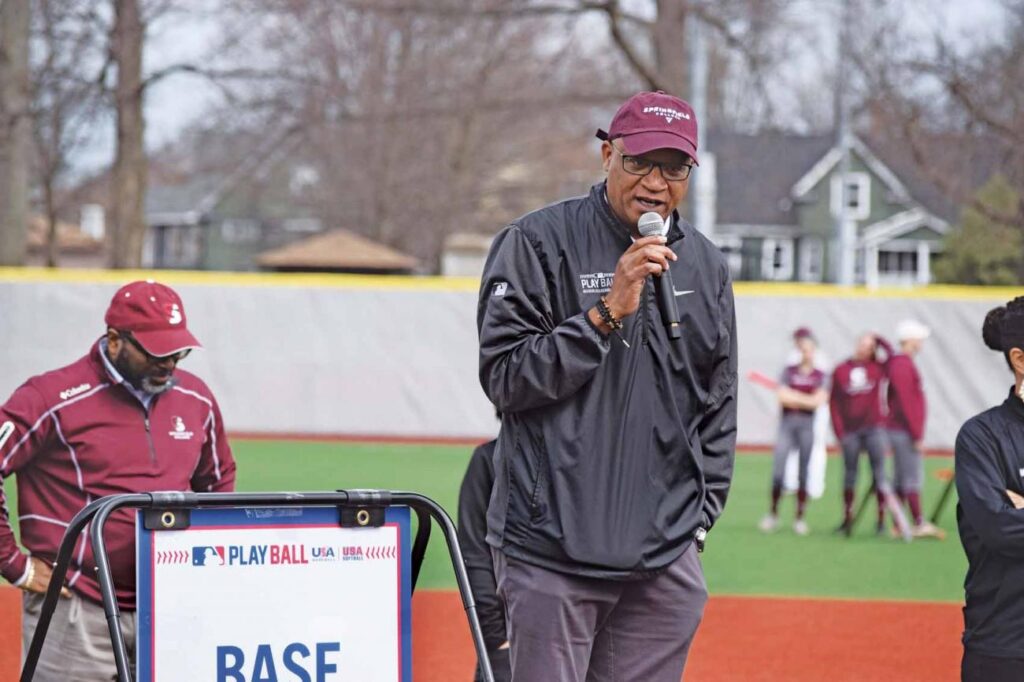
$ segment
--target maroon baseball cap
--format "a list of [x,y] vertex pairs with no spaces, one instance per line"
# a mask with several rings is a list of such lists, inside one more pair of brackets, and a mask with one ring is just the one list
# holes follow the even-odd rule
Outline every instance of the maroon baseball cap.
[[613,118],[608,132],[598,129],[597,138],[608,141],[621,139],[626,152],[631,155],[639,155],[658,149],[676,149],[688,154],[697,164],[697,122],[695,113],[687,102],[662,91],[638,93],[627,100],[619,109]]
[[108,327],[121,331],[128,331],[148,353],[158,357],[170,355],[186,349],[202,346],[188,330],[183,303],[178,294],[167,286],[151,280],[131,282],[119,289],[115,294],[105,315],[105,321]]
[[794,331],[793,336],[794,340],[799,340],[805,338],[809,338],[813,340],[814,337],[811,331],[808,327],[799,327]]

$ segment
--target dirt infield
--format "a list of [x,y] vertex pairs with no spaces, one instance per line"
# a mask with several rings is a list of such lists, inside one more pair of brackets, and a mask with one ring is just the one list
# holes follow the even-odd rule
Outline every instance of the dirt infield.
[[[690,658],[685,679],[699,682],[775,680],[790,682],[847,681],[952,682],[959,679],[961,612],[956,604],[712,596]],[[413,599],[413,646],[415,682],[470,682],[475,658],[460,602],[455,591],[421,591]]]

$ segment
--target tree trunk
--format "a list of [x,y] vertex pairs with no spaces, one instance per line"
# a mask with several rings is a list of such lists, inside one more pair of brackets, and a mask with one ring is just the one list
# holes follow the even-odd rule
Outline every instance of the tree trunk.
[[44,192],[46,223],[46,267],[53,268],[57,267],[58,263],[59,242],[58,225],[58,220],[54,190],[54,182],[52,178],[48,178],[46,182]]
[[689,100],[689,58],[685,36],[685,27],[689,6],[689,0],[657,0],[657,20],[654,24],[652,33],[656,67],[660,82],[664,84],[670,94]]
[[29,154],[31,142],[31,122],[29,108],[29,48],[30,0],[0,0],[0,265],[24,265],[28,219],[29,169]]
[[148,169],[144,146],[142,59],[144,32],[138,0],[115,0],[116,20],[114,34],[113,52],[118,74],[116,89],[117,146],[113,175],[112,200],[112,224],[110,265],[114,268],[135,268],[140,266],[146,229],[144,210],[144,200]]

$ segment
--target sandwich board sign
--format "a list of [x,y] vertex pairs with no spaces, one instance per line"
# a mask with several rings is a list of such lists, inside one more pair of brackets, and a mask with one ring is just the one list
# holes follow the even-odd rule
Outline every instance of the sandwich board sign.
[[146,530],[139,510],[137,520],[137,679],[141,682],[178,682],[185,680],[225,682],[411,682],[410,555],[410,509],[392,506],[384,510],[384,524],[378,527],[341,528],[338,509],[332,507],[222,508],[191,510],[190,526],[181,530]]

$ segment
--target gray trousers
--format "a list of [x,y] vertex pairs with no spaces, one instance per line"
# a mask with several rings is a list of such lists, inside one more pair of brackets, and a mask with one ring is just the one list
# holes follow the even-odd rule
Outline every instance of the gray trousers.
[[680,682],[690,646],[703,614],[708,592],[695,546],[691,545],[682,556],[657,576],[630,582],[582,577],[547,570],[494,552],[498,592],[505,604],[511,649],[512,682]]
[[894,488],[901,493],[921,491],[924,477],[924,466],[922,453],[915,446],[908,432],[900,430],[888,430],[887,434],[894,457]]
[[878,492],[891,492],[885,472],[884,462],[887,443],[885,431],[880,427],[873,427],[845,434],[841,441],[844,461],[844,489],[855,489],[858,470],[859,456],[862,451],[867,452],[873,476]]
[[[37,682],[104,682],[118,679],[106,617],[102,606],[84,599],[73,593],[71,597],[60,599],[50,624],[33,680]],[[44,595],[26,592],[23,595],[23,657],[27,652],[39,618]],[[134,661],[136,613],[122,611],[120,615],[121,626],[130,657]]]
[[779,426],[773,457],[772,478],[773,486],[782,486],[786,463],[789,454],[795,447],[798,451],[799,462],[798,473],[798,486],[800,490],[806,490],[807,484],[809,463],[813,447],[814,437],[814,414],[803,412],[784,413]]

